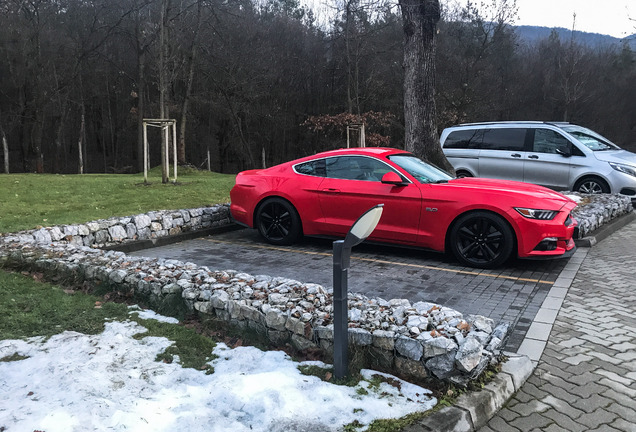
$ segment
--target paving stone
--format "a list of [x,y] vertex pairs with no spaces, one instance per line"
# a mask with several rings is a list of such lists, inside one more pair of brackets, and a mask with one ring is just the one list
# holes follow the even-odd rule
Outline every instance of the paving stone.
[[604,378],[598,382],[608,387],[609,387],[619,393],[624,394],[632,398],[636,398],[636,388],[628,387],[620,383]]
[[543,413],[544,416],[554,420],[554,425],[558,425],[561,430],[566,430],[572,432],[576,431],[580,431],[584,429],[583,425],[573,420],[573,419],[566,415],[553,409],[551,409]]
[[573,404],[576,408],[584,411],[587,413],[595,412],[594,411],[599,408],[606,408],[613,403],[613,400],[599,395],[595,394],[590,397],[583,399],[584,398],[579,399]]
[[521,404],[517,404],[510,409],[520,414],[521,418],[529,416],[534,413],[539,413],[547,410],[551,407],[544,403],[537,400],[532,399],[526,403]]
[[553,423],[553,420],[540,414],[534,411],[533,413],[527,416],[520,417],[516,420],[512,421],[510,425],[519,429],[522,431],[526,431],[530,430],[534,428],[543,428]]
[[502,418],[498,416],[496,416],[485,426],[478,431],[481,432],[486,432],[487,428],[493,431],[498,432],[519,432],[520,430],[514,427],[508,422]]
[[617,430],[627,432],[632,432],[636,431],[636,425],[633,423],[620,418],[618,419],[617,419],[609,425],[605,425],[603,426],[608,426]]
[[621,419],[630,422],[633,426],[636,431],[636,409],[629,407],[616,403],[611,403],[606,409],[616,414]]
[[606,425],[612,422],[617,418],[616,414],[610,411],[600,408],[590,413],[586,413],[577,418],[576,421],[584,425],[586,429],[595,429],[602,425]]
[[624,385],[627,386],[634,384],[634,381],[628,378],[626,378],[613,372],[612,372],[605,370],[599,369],[594,373],[596,374],[604,376],[613,381]]
[[[576,386],[571,389],[572,393],[582,398],[588,398],[593,395],[604,391],[608,388],[603,385],[602,381],[599,381],[600,385],[594,382],[590,382],[584,385],[580,386]],[[616,383],[612,382],[613,384],[618,385],[623,385]],[[604,379],[602,380],[609,381],[608,379]]]
[[571,402],[572,396],[568,399],[560,399],[552,395],[549,395],[542,399],[542,402],[549,405],[557,411],[565,415],[574,420],[578,419],[582,415],[586,413],[579,409],[572,406]]

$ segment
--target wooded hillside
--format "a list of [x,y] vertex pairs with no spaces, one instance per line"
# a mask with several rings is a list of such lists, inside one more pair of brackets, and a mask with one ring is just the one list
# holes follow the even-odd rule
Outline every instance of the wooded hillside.
[[[332,0],[335,18],[326,26],[296,0],[7,0],[0,3],[0,133],[9,148],[10,172],[78,173],[80,148],[85,172],[136,172],[141,170],[141,119],[161,116],[176,119],[180,162],[203,166],[209,148],[213,171],[230,172],[262,166],[263,153],[267,166],[300,156],[346,145],[346,127],[315,127],[326,116],[349,114],[380,120],[366,124],[366,134],[372,141],[397,147],[403,146],[402,48],[403,34],[397,1]],[[562,38],[555,33],[533,44],[522,42],[513,31],[514,13],[503,4],[490,10],[444,10],[439,27],[437,54],[437,130],[458,122],[514,119],[568,121],[593,128],[627,149],[636,142],[636,56],[627,44],[590,48],[571,38]],[[159,165],[159,131],[149,130],[152,166]]]

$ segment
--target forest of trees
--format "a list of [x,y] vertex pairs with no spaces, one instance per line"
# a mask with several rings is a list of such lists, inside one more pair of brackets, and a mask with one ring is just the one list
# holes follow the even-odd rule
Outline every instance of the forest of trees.
[[[10,172],[78,173],[82,164],[84,172],[137,172],[143,169],[141,118],[176,118],[180,163],[203,166],[209,150],[213,171],[230,172],[279,163],[290,159],[346,145],[346,126],[332,119],[352,118],[365,119],[369,142],[398,147],[404,146],[402,22],[397,1],[333,0],[332,18],[326,21],[294,0],[5,0],[0,3],[0,137],[8,150]],[[563,39],[555,33],[533,44],[523,42],[514,33],[514,8],[505,0],[493,0],[489,9],[454,10],[445,5],[437,31],[437,130],[459,122],[499,120],[571,121],[594,129],[626,148],[636,150],[636,55],[627,44],[593,48],[580,44],[575,37]],[[160,164],[160,133],[150,129],[151,166]]]

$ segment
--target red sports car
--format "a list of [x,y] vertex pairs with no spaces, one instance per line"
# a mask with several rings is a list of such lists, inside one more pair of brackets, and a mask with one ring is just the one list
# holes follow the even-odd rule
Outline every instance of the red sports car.
[[577,222],[569,215],[576,203],[562,194],[543,187],[519,182],[474,178],[456,178],[402,150],[387,148],[353,148],[325,152],[278,165],[267,169],[250,170],[239,173],[231,193],[231,214],[239,224],[258,229],[266,241],[278,245],[293,244],[301,235],[343,237],[360,215],[377,204],[385,204],[381,219],[368,240],[373,241],[420,247],[442,252],[450,250],[461,263],[472,267],[489,268],[501,265],[513,255],[523,258],[546,258],[570,256],[575,250],[573,234]]

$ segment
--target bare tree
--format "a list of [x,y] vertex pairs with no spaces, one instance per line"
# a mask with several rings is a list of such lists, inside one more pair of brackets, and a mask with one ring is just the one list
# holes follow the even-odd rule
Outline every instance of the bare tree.
[[439,144],[436,121],[437,117],[435,97],[436,49],[436,42],[437,24],[440,19],[440,7],[439,0],[399,0],[403,20],[404,40],[404,106],[405,128],[405,148],[417,155],[448,171],[453,173],[453,168],[444,155]]

